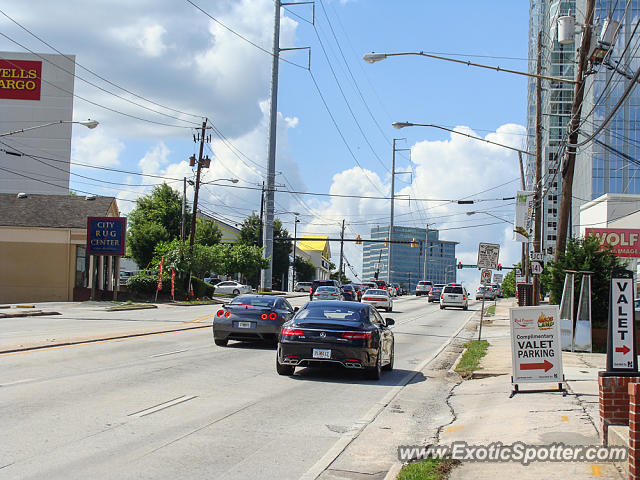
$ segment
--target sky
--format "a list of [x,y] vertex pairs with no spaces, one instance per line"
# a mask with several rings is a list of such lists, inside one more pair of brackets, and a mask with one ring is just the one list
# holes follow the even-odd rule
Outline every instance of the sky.
[[[440,230],[440,239],[459,242],[456,253],[460,262],[475,264],[479,242],[499,243],[503,267],[519,261],[521,245],[512,241],[513,200],[501,200],[520,189],[517,152],[431,127],[392,128],[392,122],[435,124],[518,148],[526,146],[526,77],[417,56],[392,57],[370,65],[361,59],[366,52],[425,52],[462,60],[527,71],[528,2],[510,0],[445,2],[434,0],[316,0],[315,8],[306,4],[281,8],[280,48],[310,48],[283,52],[279,66],[275,214],[293,235],[294,212],[299,214],[298,234],[338,235],[344,218],[346,238],[369,238],[371,226],[388,225],[393,138],[397,143],[395,194],[395,224]],[[213,161],[203,175],[198,208],[236,225],[260,208],[260,187],[265,179],[274,20],[274,0],[160,0],[67,2],[0,0],[0,51],[55,53],[54,49],[76,56],[74,120],[95,119],[101,123],[95,130],[73,125],[71,190],[116,196],[123,215],[135,207],[135,200],[163,181],[181,192],[184,178],[196,177],[187,159],[198,151],[193,135],[206,117],[212,141],[204,149]],[[346,242],[347,276],[361,275],[362,247]],[[479,281],[478,270],[458,270],[458,279],[473,288]],[[338,264],[339,244],[331,245],[333,260]],[[474,200],[472,205],[457,205],[459,199]],[[187,188],[187,199],[193,199],[193,189]],[[239,179],[235,185],[223,179]]]

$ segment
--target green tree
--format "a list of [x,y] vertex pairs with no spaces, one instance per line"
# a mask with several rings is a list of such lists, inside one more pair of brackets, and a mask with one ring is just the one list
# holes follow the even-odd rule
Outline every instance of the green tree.
[[215,222],[197,218],[196,222],[195,243],[207,246],[212,246],[220,243],[223,234],[219,226]]
[[315,277],[315,267],[309,260],[305,260],[299,257],[296,257],[294,263],[295,273],[296,271],[295,277],[296,281],[312,281]]
[[165,227],[155,222],[148,222],[137,224],[128,231],[127,240],[128,255],[136,262],[141,269],[146,268],[151,263],[156,246],[161,243],[169,241],[170,237]]
[[[516,290],[515,273],[515,269],[508,272],[503,279],[501,285],[503,292],[503,297],[514,297]],[[519,262],[513,267],[517,268],[521,268]]]
[[256,246],[250,245],[234,245],[228,249],[225,256],[226,260],[225,273],[229,275],[235,273],[239,273],[244,277],[248,279],[255,278],[262,268],[268,268],[269,260],[262,257],[262,249]]
[[[144,267],[151,261],[155,247],[158,243],[179,238],[181,226],[182,195],[164,183],[153,188],[150,194],[141,197],[136,201],[136,206],[128,216],[128,229],[127,238],[129,253],[139,266]],[[186,225],[189,224],[190,215],[187,211]]]
[[[275,288],[282,288],[282,275],[287,275],[289,266],[289,255],[292,250],[292,244],[291,240],[286,241],[278,240],[274,240],[273,247],[272,282]],[[240,230],[239,240],[239,244],[251,246],[256,246],[260,245],[260,216],[254,213],[245,219]],[[273,238],[290,238],[288,231],[283,226],[281,221],[276,218],[273,224]],[[258,283],[258,279],[259,271],[248,279],[252,285]]]
[[[564,253],[560,253],[557,262],[550,262],[550,303],[559,304],[561,300],[565,277],[565,270],[586,271],[593,272],[591,276],[592,318],[594,324],[600,327],[606,325],[608,316],[610,279],[612,270],[616,268],[623,268],[623,262],[614,255],[611,247],[603,248],[597,237],[591,235],[581,238],[569,238]],[[575,275],[575,306],[576,310],[579,295],[581,276]]]

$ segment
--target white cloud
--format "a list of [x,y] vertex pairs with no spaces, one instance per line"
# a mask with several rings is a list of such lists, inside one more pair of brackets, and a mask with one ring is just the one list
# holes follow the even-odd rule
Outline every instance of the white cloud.
[[82,137],[74,137],[72,147],[72,161],[96,166],[107,167],[118,166],[120,162],[119,158],[121,153],[125,148],[124,143],[100,129],[96,129]]
[[152,25],[145,27],[142,31],[142,37],[138,38],[136,43],[143,51],[147,55],[151,57],[157,57],[162,55],[166,50],[166,46],[163,41],[163,37],[167,30],[162,25]]

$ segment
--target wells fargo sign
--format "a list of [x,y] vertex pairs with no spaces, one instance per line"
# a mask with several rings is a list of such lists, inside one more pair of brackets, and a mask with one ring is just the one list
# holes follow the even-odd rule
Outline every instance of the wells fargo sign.
[[40,100],[42,62],[38,61],[10,60],[0,60],[0,99],[7,99],[30,100]]
[[585,235],[593,235],[597,237],[602,246],[611,246],[614,254],[619,257],[640,257],[640,229],[625,229],[603,228],[585,228]]

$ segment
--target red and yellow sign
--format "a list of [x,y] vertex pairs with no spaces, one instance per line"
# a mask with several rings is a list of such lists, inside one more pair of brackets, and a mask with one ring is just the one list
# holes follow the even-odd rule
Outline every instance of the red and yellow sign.
[[12,60],[0,60],[0,99],[36,100],[40,100],[42,66],[42,62],[38,61]]
[[585,235],[595,235],[604,249],[607,246],[611,246],[613,250],[614,255],[620,257],[640,257],[640,229],[596,228],[585,228]]

